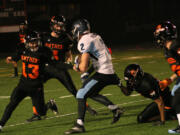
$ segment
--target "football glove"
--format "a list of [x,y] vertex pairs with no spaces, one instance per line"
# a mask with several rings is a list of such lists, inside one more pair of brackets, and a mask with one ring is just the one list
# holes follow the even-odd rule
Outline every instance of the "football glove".
[[159,85],[162,91],[168,86],[172,83],[172,80],[168,78],[165,79],[161,81],[159,81]]
[[84,72],[86,73],[81,74],[81,82],[84,83],[87,79],[89,77],[89,73],[88,72]]
[[125,96],[129,96],[131,93],[132,92],[127,89],[129,88],[124,87],[121,81],[119,79],[119,83],[118,86],[122,92]]

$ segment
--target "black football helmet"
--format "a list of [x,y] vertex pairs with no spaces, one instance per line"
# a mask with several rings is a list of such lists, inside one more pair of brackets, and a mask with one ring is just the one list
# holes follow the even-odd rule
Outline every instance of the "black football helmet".
[[[59,35],[60,33],[65,31],[66,29],[65,24],[66,26],[66,20],[64,16],[60,15],[58,16],[53,16],[50,21],[50,29],[55,32],[55,33]],[[60,29],[55,28],[57,27],[60,27]]]
[[79,40],[79,35],[82,35],[90,32],[90,26],[89,22],[85,19],[80,19],[76,21],[75,21],[72,26],[72,34],[73,38]]
[[39,33],[35,31],[30,31],[26,34],[25,39],[26,43],[25,41],[26,48],[33,52],[37,51],[40,45],[41,45]]
[[131,64],[127,66],[124,71],[124,80],[129,84],[127,85],[134,86],[136,81],[140,79],[142,79],[142,78],[144,75],[144,73],[141,67],[139,66],[141,65],[135,64]]
[[157,25],[155,30],[154,35],[155,44],[161,47],[163,47],[165,42],[171,40],[173,40],[177,38],[177,30],[176,26],[169,21],[166,21],[162,23],[158,25]]

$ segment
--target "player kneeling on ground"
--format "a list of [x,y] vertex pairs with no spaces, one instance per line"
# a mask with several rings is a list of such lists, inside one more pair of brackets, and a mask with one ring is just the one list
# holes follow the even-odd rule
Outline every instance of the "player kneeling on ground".
[[129,64],[125,69],[124,74],[124,78],[127,84],[126,83],[126,88],[122,89],[122,90],[126,96],[130,95],[133,90],[134,90],[139,93],[143,96],[151,99],[155,101],[151,103],[137,116],[137,121],[138,123],[142,123],[156,121],[154,124],[155,125],[161,125],[165,124],[165,120],[172,120],[176,119],[176,115],[175,110],[172,109],[171,104],[172,98],[170,90],[169,92],[169,87],[164,88],[166,89],[161,89],[160,86],[160,82],[162,81],[159,81],[150,74],[145,72],[143,72],[142,68],[137,64]]
[[54,111],[58,112],[56,105],[54,101],[55,100],[51,100],[46,104],[45,105],[44,96],[43,83],[42,78],[41,78],[43,73],[42,73],[44,66],[46,62],[53,64],[52,56],[51,52],[48,48],[42,47],[41,47],[39,43],[40,43],[39,35],[38,33],[33,31],[33,32],[28,33],[26,36],[26,46],[21,48],[17,54],[17,55],[11,57],[11,56],[7,57],[7,62],[13,61],[17,61],[21,59],[22,63],[22,74],[20,80],[18,84],[12,92],[9,104],[7,105],[3,115],[0,121],[0,130],[1,132],[2,128],[6,123],[9,119],[12,114],[12,113],[18,105],[25,97],[30,96],[32,100],[33,108],[35,113],[32,119],[28,120],[31,121],[36,120],[40,120],[41,116],[45,116],[47,111],[49,108]]

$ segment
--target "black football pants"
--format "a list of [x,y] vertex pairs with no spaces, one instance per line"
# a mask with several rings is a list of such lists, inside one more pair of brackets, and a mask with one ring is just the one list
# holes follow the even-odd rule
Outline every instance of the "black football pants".
[[47,108],[44,101],[44,94],[43,87],[44,86],[40,85],[37,87],[31,87],[23,85],[20,82],[18,85],[13,91],[11,95],[9,104],[6,107],[3,115],[0,122],[0,125],[4,126],[5,124],[11,116],[12,113],[18,105],[25,97],[29,96],[31,97],[33,106],[35,106],[36,109],[39,115],[43,116],[46,115]]
[[[153,102],[148,105],[147,106],[140,114],[138,114],[137,118],[137,122],[139,123],[143,123],[150,122],[154,120],[160,120],[160,114],[157,104],[154,102]],[[176,118],[176,116],[175,109],[174,111],[171,107],[167,107],[166,105],[166,108],[170,108],[172,109],[165,109],[165,119],[167,120],[171,120]]]
[[84,120],[86,109],[86,99],[89,97],[94,100],[106,106],[110,105],[114,105],[108,98],[104,96],[99,94],[100,91],[105,87],[109,85],[117,85],[119,83],[119,79],[116,74],[112,74],[108,75],[104,74],[96,73],[94,75],[89,78],[84,82],[83,87],[79,90],[78,91],[76,97],[78,101],[78,119],[80,119]]
[[59,69],[54,67],[54,66],[49,65],[45,67],[45,71],[44,75],[45,73],[44,82],[45,82],[50,79],[53,78],[55,78],[59,80],[59,82],[60,82],[65,86],[67,90],[75,96],[76,96],[77,90],[72,80],[70,75],[67,70],[63,69]]

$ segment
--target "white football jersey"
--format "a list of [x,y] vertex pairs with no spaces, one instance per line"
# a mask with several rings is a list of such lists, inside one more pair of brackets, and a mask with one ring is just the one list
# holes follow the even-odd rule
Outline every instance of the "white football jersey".
[[94,33],[90,33],[83,36],[82,37],[79,41],[78,44],[78,50],[82,53],[89,53],[90,55],[91,60],[95,70],[96,70],[96,72],[104,74],[114,74],[113,63],[112,65],[111,54],[109,52],[108,48],[107,48],[102,39],[100,36]]

